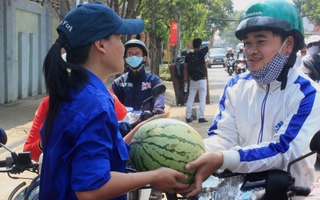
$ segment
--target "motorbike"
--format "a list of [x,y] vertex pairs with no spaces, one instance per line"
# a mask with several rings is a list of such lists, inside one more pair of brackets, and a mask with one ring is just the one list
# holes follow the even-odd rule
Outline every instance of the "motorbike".
[[235,61],[234,57],[230,56],[227,58],[227,74],[228,72],[229,76],[233,76],[232,75],[234,72],[234,67]]
[[[253,173],[234,173],[226,169],[224,170],[220,170],[211,175],[202,185],[202,190],[197,197],[190,199],[204,199],[221,200],[225,199],[244,200],[287,200],[297,196],[302,196],[307,197],[312,190],[308,187],[295,186],[295,179],[290,172],[291,166],[303,159],[320,152],[320,130],[313,137],[309,145],[311,152],[308,153],[290,162],[287,167],[287,171],[281,170],[271,170]],[[167,200],[187,199],[183,194],[182,197],[172,196]]]
[[[135,110],[131,107],[126,107],[127,109],[127,114],[125,118],[120,122],[119,123],[119,130],[124,138],[125,134],[126,135],[134,128],[139,124],[155,115],[155,114],[150,111],[146,110],[144,110],[144,105],[153,98],[165,93],[166,89],[166,85],[160,84],[153,88],[151,92],[151,96],[144,100],[142,103],[140,110]],[[147,185],[137,190],[132,191],[128,193],[127,194],[127,199],[130,200],[142,200],[149,199],[149,197],[151,193],[151,186]],[[127,173],[135,173],[136,171],[132,166],[128,166],[127,169]]]
[[240,74],[246,72],[247,65],[246,64],[246,60],[244,58],[240,58],[236,61],[237,69],[237,74]]
[[[16,186],[13,191],[9,194],[8,200],[38,200],[39,190],[40,178],[39,173],[39,163],[32,161],[30,152],[23,152],[18,154],[12,151],[5,145],[7,141],[7,136],[4,130],[0,128],[0,146],[12,154],[4,160],[0,160],[0,169],[0,173],[7,173],[10,178],[15,179],[24,179],[16,176],[12,176],[12,174],[20,174],[26,171],[32,172],[38,175],[34,178],[33,178],[31,183],[26,186],[26,182],[23,182]],[[6,168],[2,170],[1,168]]]
[[135,110],[131,107],[126,107],[127,109],[127,114],[125,118],[121,121],[119,123],[119,129],[123,137],[128,133],[135,127],[143,121],[144,121],[150,118],[155,114],[150,111],[146,110],[144,110],[144,105],[153,98],[165,93],[166,89],[166,85],[160,84],[153,88],[151,92],[151,96],[144,100],[142,103],[140,110]]

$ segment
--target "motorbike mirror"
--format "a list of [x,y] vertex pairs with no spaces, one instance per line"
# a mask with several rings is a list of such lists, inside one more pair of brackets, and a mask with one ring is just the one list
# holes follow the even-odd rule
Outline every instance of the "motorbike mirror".
[[151,98],[156,97],[164,93],[165,93],[166,89],[166,86],[162,84],[161,84],[154,86],[151,92],[151,96],[143,101],[142,103],[141,110],[143,110],[143,107],[147,101],[149,101]]
[[315,151],[320,152],[320,130],[316,133],[315,134],[311,140],[309,147],[311,151]]
[[316,132],[314,136],[313,136],[309,145],[309,147],[311,151],[311,152],[308,153],[296,159],[295,159],[288,164],[287,168],[287,172],[290,173],[290,171],[291,165],[309,156],[313,154],[318,153],[320,152],[320,130],[317,132]]
[[4,145],[7,143],[7,136],[5,132],[1,127],[0,130],[0,143]]
[[166,86],[162,84],[158,84],[160,85],[156,85],[152,90],[152,97],[156,97],[164,93],[165,93],[166,89]]

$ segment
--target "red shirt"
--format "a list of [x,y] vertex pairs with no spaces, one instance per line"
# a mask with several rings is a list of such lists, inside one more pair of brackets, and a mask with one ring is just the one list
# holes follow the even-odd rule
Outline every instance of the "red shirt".
[[40,137],[40,130],[45,119],[47,111],[48,111],[49,107],[49,96],[46,96],[41,102],[35,114],[35,115],[31,129],[24,145],[23,151],[30,151],[32,160],[38,162],[40,156],[42,152],[42,147],[39,146],[41,138]]

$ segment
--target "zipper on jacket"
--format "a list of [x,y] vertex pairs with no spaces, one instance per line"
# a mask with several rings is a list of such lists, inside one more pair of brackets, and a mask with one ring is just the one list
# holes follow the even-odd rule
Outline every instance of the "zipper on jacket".
[[261,107],[261,128],[260,130],[258,139],[257,144],[261,143],[263,138],[263,131],[264,123],[265,113],[266,103],[268,96],[270,88],[270,84],[267,84],[266,90],[266,94],[263,100]]

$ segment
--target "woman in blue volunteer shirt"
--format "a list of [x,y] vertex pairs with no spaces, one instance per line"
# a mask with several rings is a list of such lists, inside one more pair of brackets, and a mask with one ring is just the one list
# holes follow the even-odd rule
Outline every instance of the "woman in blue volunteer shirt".
[[[144,22],[138,19],[132,20],[122,19],[111,9],[103,4],[97,3],[87,3],[73,10],[63,19],[57,29],[59,36],[57,40],[50,49],[45,59],[43,67],[47,89],[50,97],[49,108],[45,122],[41,131],[41,135],[44,155],[42,168],[40,188],[40,199],[126,199],[125,193],[150,183],[157,190],[173,193],[176,189],[189,187],[176,181],[177,178],[184,179],[186,175],[168,168],[162,168],[153,171],[129,174],[125,173],[126,163],[129,158],[127,143],[131,142],[132,134],[123,139],[118,130],[117,119],[114,108],[114,101],[104,84],[108,77],[112,74],[121,73],[123,69],[123,61],[124,47],[120,39],[120,34],[138,34],[144,29]],[[67,63],[62,59],[60,53],[61,47],[67,50]]]

